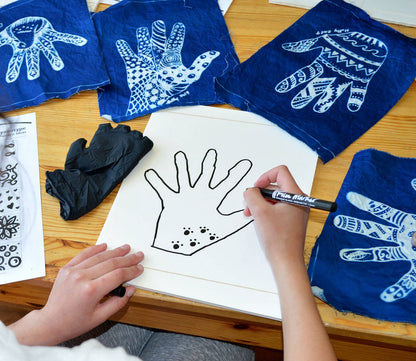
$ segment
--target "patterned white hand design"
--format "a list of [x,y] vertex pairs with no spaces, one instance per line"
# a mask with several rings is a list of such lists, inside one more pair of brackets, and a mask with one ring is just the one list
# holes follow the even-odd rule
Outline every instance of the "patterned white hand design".
[[217,184],[213,186],[212,181],[216,169],[217,153],[214,149],[210,149],[206,154],[201,165],[201,171],[196,181],[192,184],[189,172],[188,160],[185,154],[181,151],[175,154],[175,160],[177,184],[174,190],[164,182],[154,169],[146,170],[145,177],[148,182],[157,193],[162,203],[162,208],[157,222],[154,240],[152,246],[165,251],[189,256],[211,245],[220,241],[237,232],[251,222],[242,215],[243,210],[237,210],[228,214],[221,213],[220,208],[228,194],[235,188],[251,169],[253,163],[246,159],[241,160],[228,170],[227,176]]
[[127,81],[131,94],[126,115],[131,115],[177,101],[179,97],[187,95],[186,90],[190,85],[198,80],[211,63],[220,53],[216,51],[208,51],[198,56],[189,68],[183,66],[181,52],[185,36],[185,26],[181,23],[175,23],[167,40],[164,21],[160,20],[153,22],[151,39],[147,27],[138,28],[136,32],[138,55],[134,53],[126,41],[120,39],[116,43],[117,49],[125,64],[127,75]]
[[320,49],[322,53],[310,64],[300,69],[277,84],[275,90],[279,93],[285,93],[302,84],[308,84],[292,100],[291,104],[294,109],[301,109],[308,105],[313,99],[318,98],[313,108],[316,113],[324,113],[329,109],[348,87],[351,87],[347,107],[349,111],[354,112],[358,111],[364,102],[368,85],[374,75],[382,65],[388,53],[388,49],[384,43],[377,39],[358,32],[349,32],[340,34],[326,34],[315,38],[302,40],[298,42],[285,43],[281,46],[286,50],[297,53],[307,52],[316,49]]
[[[384,246],[368,248],[341,249],[340,256],[344,261],[361,262],[384,262],[405,261],[410,263],[410,270],[405,274],[394,284],[386,288],[380,295],[381,300],[388,302],[392,302],[404,298],[411,292],[416,289],[416,250],[412,245],[412,236],[416,229],[416,214],[407,213],[391,207],[380,202],[372,200],[360,194],[353,192],[348,192],[347,197],[348,201],[356,207],[394,225],[395,226],[389,226],[371,221],[359,219],[343,215],[336,216],[334,220],[334,225],[343,230],[353,233],[360,234],[374,239],[397,244],[394,246]],[[412,186],[416,191],[416,178],[412,182]]]
[[42,17],[26,17],[16,21],[8,26],[0,32],[0,46],[9,45],[13,48],[13,54],[9,62],[5,80],[9,83],[14,82],[19,76],[21,67],[24,59],[26,59],[27,77],[30,81],[40,77],[40,63],[39,54],[42,52],[54,71],[58,71],[64,68],[64,63],[52,43],[58,41],[78,46],[82,46],[86,44],[87,40],[80,36],[65,33],[57,32],[48,20]]

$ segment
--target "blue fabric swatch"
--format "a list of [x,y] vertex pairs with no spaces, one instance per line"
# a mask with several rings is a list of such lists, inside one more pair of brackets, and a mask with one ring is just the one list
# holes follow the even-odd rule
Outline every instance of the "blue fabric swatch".
[[97,92],[101,116],[116,122],[124,121],[171,106],[211,104],[218,103],[214,87],[214,78],[237,66],[239,62],[232,43],[223,17],[216,0],[125,0],[97,14],[93,18],[103,50],[105,61],[112,84]]
[[319,297],[337,309],[384,320],[416,323],[416,248],[412,247],[411,240],[416,227],[416,158],[401,158],[372,149],[356,153],[337,198],[338,211],[329,215],[323,229],[312,251],[308,271],[315,295]]
[[18,108],[37,105],[51,98],[67,98],[74,94],[87,89],[94,89],[109,83],[109,78],[106,71],[96,32],[89,13],[85,0],[73,0],[69,3],[61,0],[20,0],[0,8],[0,110],[7,111]]
[[372,19],[362,10],[341,0],[326,0],[319,3],[290,27],[231,72],[216,80],[216,89],[219,95],[224,101],[242,109],[262,115],[305,143],[318,153],[323,162],[327,162],[338,154],[370,128],[388,112],[404,94],[416,77],[416,39],[409,38],[381,23]]

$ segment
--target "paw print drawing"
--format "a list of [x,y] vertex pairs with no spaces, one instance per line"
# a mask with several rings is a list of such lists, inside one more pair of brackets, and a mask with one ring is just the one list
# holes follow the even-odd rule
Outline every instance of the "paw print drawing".
[[[366,197],[360,194],[353,192],[348,192],[347,197],[348,201],[356,207],[377,217],[382,220],[389,222],[392,226],[387,225],[367,220],[363,220],[343,215],[336,216],[333,223],[336,227],[349,232],[358,234],[385,242],[393,243],[396,245],[382,245],[378,247],[343,249],[340,252],[341,259],[351,262],[407,262],[411,265],[409,271],[402,276],[396,283],[386,288],[380,295],[381,300],[388,302],[393,302],[407,297],[410,293],[416,289],[416,249],[412,245],[412,238],[413,234],[416,230],[416,214],[407,213]],[[412,182],[413,187],[416,191],[416,178]]]
[[241,160],[229,169],[224,179],[214,185],[213,180],[216,168],[217,158],[217,152],[213,149],[209,149],[202,160],[200,173],[193,183],[189,174],[188,159],[182,151],[177,152],[174,157],[177,183],[174,188],[168,186],[154,169],[150,169],[145,172],[145,179],[156,192],[162,202],[162,208],[157,223],[152,247],[160,249],[165,251],[189,256],[213,244],[223,240],[242,229],[252,221],[242,215],[243,210],[237,210],[228,214],[221,213],[220,207],[229,193],[236,187],[252,168],[252,161],[245,159]]
[[53,70],[58,71],[64,69],[64,63],[54,46],[53,43],[58,41],[77,46],[84,46],[88,41],[83,37],[66,33],[62,33],[55,30],[52,25],[46,18],[40,17],[26,17],[16,21],[5,28],[0,34],[0,47],[7,45],[11,46],[13,50],[13,54],[9,62],[5,80],[9,83],[16,81],[19,76],[21,67],[24,59],[26,60],[27,74],[28,80],[34,80],[40,76],[40,53],[42,52],[51,66]]
[[374,75],[384,63],[388,53],[388,49],[382,41],[358,32],[349,32],[340,34],[326,34],[315,38],[302,40],[297,42],[284,43],[282,46],[285,50],[296,53],[305,53],[319,48],[320,53],[312,63],[300,69],[277,84],[275,90],[279,93],[286,93],[300,85],[307,84],[290,102],[293,109],[302,109],[317,98],[313,110],[318,113],[325,113],[350,86],[350,92],[346,108],[351,112],[355,112],[359,110],[364,102],[368,86]]
[[131,93],[126,115],[132,115],[157,108],[165,104],[169,104],[178,100],[180,96],[185,96],[187,88],[192,84],[200,79],[202,74],[220,53],[216,51],[208,51],[198,56],[189,68],[183,65],[181,53],[185,36],[185,25],[179,22],[174,24],[170,36],[166,39],[165,23],[159,20],[152,23],[152,34],[150,38],[148,27],[138,28],[136,32],[137,42],[137,54],[133,52],[126,40],[117,40],[116,47],[125,64],[127,75],[127,83]]

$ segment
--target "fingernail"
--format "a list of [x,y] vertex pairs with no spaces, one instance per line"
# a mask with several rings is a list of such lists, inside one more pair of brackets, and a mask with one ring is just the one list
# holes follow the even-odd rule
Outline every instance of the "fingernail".
[[136,288],[132,287],[130,288],[128,288],[126,292],[127,297],[129,297],[129,298],[133,296],[136,290]]
[[127,244],[125,244],[120,247],[120,248],[124,250],[129,250],[130,248],[131,247]]
[[144,253],[142,251],[138,251],[137,253],[136,251],[136,255],[140,257],[140,258],[143,257],[144,257]]
[[144,267],[140,264],[138,264],[137,267],[141,273],[142,272],[144,271]]

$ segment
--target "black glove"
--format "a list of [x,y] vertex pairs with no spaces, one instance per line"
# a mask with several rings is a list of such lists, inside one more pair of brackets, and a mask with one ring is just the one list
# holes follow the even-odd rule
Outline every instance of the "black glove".
[[85,148],[87,141],[82,138],[75,141],[71,146],[68,152],[64,170],[56,170],[52,172],[46,171],[46,192],[59,199],[61,208],[60,213],[62,218],[66,220],[77,219],[96,207],[130,172],[147,152],[152,148],[153,144],[149,138],[143,136],[141,132],[135,130],[131,131],[129,126],[119,125],[114,129],[107,123],[99,126],[88,148]]

